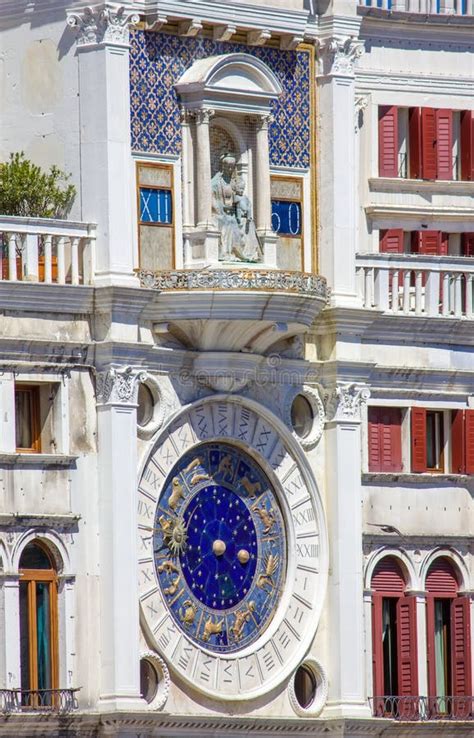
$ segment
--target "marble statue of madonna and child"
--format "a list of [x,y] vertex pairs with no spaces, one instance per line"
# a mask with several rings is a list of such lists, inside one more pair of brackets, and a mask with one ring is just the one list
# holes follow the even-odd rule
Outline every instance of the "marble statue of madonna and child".
[[252,215],[252,208],[249,198],[244,194],[245,184],[242,179],[235,179],[236,159],[232,154],[225,154],[220,157],[220,169],[211,180],[212,202],[212,210],[220,235],[219,260],[226,261],[261,262],[263,254],[256,230]]

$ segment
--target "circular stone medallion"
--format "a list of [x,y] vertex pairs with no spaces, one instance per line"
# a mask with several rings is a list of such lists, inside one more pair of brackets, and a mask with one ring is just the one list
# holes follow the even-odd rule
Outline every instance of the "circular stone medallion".
[[277,606],[286,573],[286,532],[281,510],[267,476],[250,456],[236,447],[226,443],[205,443],[181,457],[168,475],[155,517],[154,549],[155,565],[162,596],[175,622],[194,641],[212,651],[229,653],[241,649],[255,641],[268,625]]

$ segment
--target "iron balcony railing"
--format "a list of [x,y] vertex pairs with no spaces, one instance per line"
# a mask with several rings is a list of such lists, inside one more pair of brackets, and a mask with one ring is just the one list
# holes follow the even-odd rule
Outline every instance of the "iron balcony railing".
[[18,689],[0,689],[0,711],[5,714],[9,714],[17,712],[49,712],[62,714],[69,713],[78,709],[77,693],[80,688],[67,688],[63,689],[26,690]]
[[399,721],[468,720],[474,720],[474,696],[439,696],[435,697],[417,696],[378,696],[369,698],[369,701],[373,716],[379,718],[386,718]]

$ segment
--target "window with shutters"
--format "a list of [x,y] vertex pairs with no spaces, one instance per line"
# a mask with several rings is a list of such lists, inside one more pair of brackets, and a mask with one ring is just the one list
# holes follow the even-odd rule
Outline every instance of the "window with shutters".
[[433,717],[449,714],[461,718],[468,717],[472,709],[471,700],[465,701],[465,696],[470,697],[471,693],[470,602],[468,597],[459,595],[460,576],[448,558],[440,557],[431,564],[426,577],[427,605],[427,645],[428,667],[428,690],[430,699],[430,712]]
[[403,470],[402,455],[402,412],[400,408],[392,407],[369,407],[368,412],[368,448],[369,472],[398,472]]
[[451,412],[451,470],[453,473],[466,474],[474,474],[474,410],[470,409],[458,409]]
[[[416,631],[416,599],[407,593],[405,577],[397,560],[393,557],[386,557],[377,564],[371,580],[372,598],[372,627],[374,712],[376,716],[384,716],[395,710],[414,709],[410,699],[418,694],[417,648]],[[403,697],[404,701],[398,707],[392,697]]]
[[445,423],[444,411],[431,410],[415,406],[411,410],[411,448],[412,472],[423,472],[440,473],[444,472],[445,440],[446,436],[444,427]]

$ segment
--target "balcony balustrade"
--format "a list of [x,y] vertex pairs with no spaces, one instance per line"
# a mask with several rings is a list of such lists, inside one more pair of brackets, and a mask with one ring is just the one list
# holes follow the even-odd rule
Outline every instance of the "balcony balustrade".
[[94,272],[94,257],[95,235],[94,226],[89,224],[52,219],[0,216],[0,280],[12,282],[21,281],[55,284],[87,285],[92,283]]
[[469,16],[474,15],[474,0],[359,0],[359,6],[389,11],[415,13],[426,15],[448,15]]
[[365,308],[379,310],[397,315],[473,319],[474,279],[474,261],[471,257],[429,256],[376,253],[376,254],[357,254],[356,265],[360,295]]
[[474,696],[438,696],[434,697],[418,696],[381,696],[369,698],[373,716],[379,718],[387,718],[399,721],[417,721],[450,720],[465,721],[474,719]]
[[63,689],[24,690],[18,689],[0,689],[0,711],[4,714],[31,712],[43,712],[61,714],[66,714],[78,709],[78,703],[77,696],[78,688],[67,688]]

